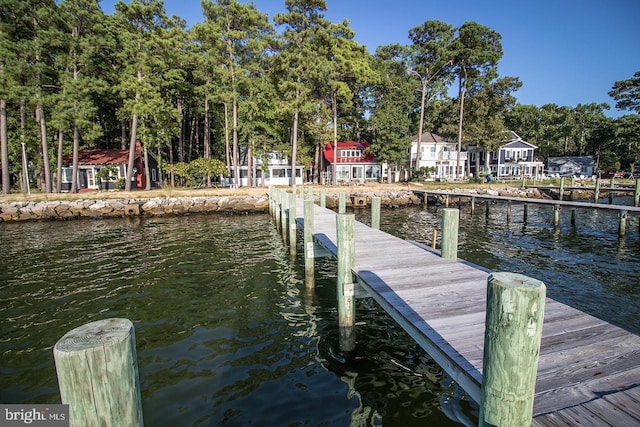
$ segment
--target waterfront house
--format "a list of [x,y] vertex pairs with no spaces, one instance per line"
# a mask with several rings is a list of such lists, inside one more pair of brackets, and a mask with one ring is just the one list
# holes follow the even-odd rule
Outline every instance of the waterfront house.
[[563,157],[548,157],[547,170],[548,175],[553,176],[565,177],[574,176],[586,178],[593,176],[594,172],[595,163],[592,156],[567,156]]
[[337,152],[332,142],[325,144],[323,151],[324,166],[323,175],[325,182],[332,182],[332,174],[334,163],[335,165],[337,183],[363,183],[366,181],[379,181],[382,176],[382,167],[374,154],[368,151],[369,145],[367,141],[337,141]]
[[[291,162],[287,155],[277,152],[269,152],[263,157],[252,157],[251,166],[249,166],[248,155],[246,147],[240,147],[239,186],[249,186],[249,170],[251,167],[251,176],[255,177],[253,185],[258,186],[281,185],[290,185],[292,173]],[[295,183],[298,185],[303,183],[303,178],[302,180],[304,165],[296,164],[296,176]],[[234,175],[234,167],[230,166],[230,181],[228,182],[233,185]]]
[[459,172],[456,177],[455,170],[458,160],[457,142],[449,141],[440,136],[430,132],[426,132],[421,135],[420,148],[420,154],[418,157],[418,134],[412,137],[411,146],[408,151],[407,166],[419,170],[422,168],[428,168],[431,177],[441,179],[451,179],[465,176],[467,157],[467,152],[460,152]]
[[[103,189],[116,189],[118,180],[125,179],[128,163],[129,149],[83,149],[78,152],[78,180],[77,185],[78,191],[85,191]],[[140,142],[136,143],[131,189],[146,189],[147,178],[145,172],[144,157]],[[61,182],[63,191],[69,191],[71,187],[73,157],[71,153],[63,156],[62,178]],[[151,188],[159,187],[160,177],[157,160],[153,154],[148,152]],[[97,176],[100,170],[108,166],[114,169],[108,179],[100,180]]]
[[487,166],[492,176],[499,179],[506,179],[526,177],[535,177],[542,176],[544,172],[544,163],[536,159],[535,155],[535,151],[538,147],[525,141],[513,131],[507,131],[507,139],[500,142],[498,150],[489,152],[484,147],[478,146],[474,146],[468,147],[470,158],[470,165],[471,175],[481,177],[487,175]]

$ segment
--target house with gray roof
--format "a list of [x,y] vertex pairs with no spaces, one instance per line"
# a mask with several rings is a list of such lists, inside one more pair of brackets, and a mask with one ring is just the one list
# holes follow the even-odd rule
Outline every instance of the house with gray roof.
[[591,177],[594,173],[595,163],[592,156],[566,156],[562,157],[548,157],[547,170],[548,175],[553,176],[566,177],[570,176],[585,177]]

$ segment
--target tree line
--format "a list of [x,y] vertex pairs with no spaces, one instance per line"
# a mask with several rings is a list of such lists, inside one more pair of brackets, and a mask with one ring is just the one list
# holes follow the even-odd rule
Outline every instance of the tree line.
[[[71,192],[77,191],[78,153],[81,148],[117,148],[130,150],[125,190],[130,190],[136,142],[142,140],[145,157],[152,151],[174,184],[176,170],[200,158],[203,170],[232,172],[237,183],[240,163],[255,171],[254,161],[276,151],[309,168],[314,180],[318,180],[322,146],[328,141],[367,140],[373,153],[396,169],[404,167],[412,136],[429,131],[457,141],[460,149],[472,144],[495,150],[504,129],[512,130],[539,147],[541,156],[594,155],[602,168],[626,168],[635,160],[640,146],[638,91],[640,75],[613,84],[611,94],[618,108],[634,112],[614,120],[603,115],[607,104],[530,106],[518,104],[514,94],[522,84],[517,77],[499,76],[498,65],[502,55],[501,35],[480,23],[467,22],[458,28],[434,19],[408,31],[410,44],[379,46],[373,54],[356,42],[348,21],[332,22],[323,17],[327,9],[325,0],[285,0],[286,11],[270,18],[253,5],[233,0],[202,0],[203,21],[188,28],[182,18],[167,15],[162,0],[134,0],[116,3],[114,14],[104,14],[96,0],[0,0],[0,139],[3,194],[18,186],[24,152],[31,161],[35,184],[44,192],[61,191],[62,155],[73,155]],[[255,185],[255,174],[249,174],[249,185]]]

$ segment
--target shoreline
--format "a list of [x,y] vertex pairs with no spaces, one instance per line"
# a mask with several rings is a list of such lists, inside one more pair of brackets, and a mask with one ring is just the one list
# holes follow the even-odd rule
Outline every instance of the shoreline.
[[[25,200],[4,201],[0,198],[0,222],[49,221],[61,220],[117,218],[139,216],[148,217],[189,215],[194,214],[219,214],[228,215],[262,213],[269,212],[269,198],[266,188],[242,188],[240,189],[216,189],[189,191],[169,190],[155,190],[143,193],[139,192],[120,193],[116,192],[101,192],[73,194],[50,194],[35,196],[41,199],[44,195],[46,200],[30,200],[25,196]],[[393,187],[323,187],[326,191],[326,207],[331,208],[338,208],[338,193],[347,192],[347,206],[370,206],[372,196],[380,197],[382,206],[388,208],[396,208],[421,205],[423,201],[407,186],[398,185]],[[469,194],[487,194],[529,198],[554,198],[552,194],[531,188],[503,187],[449,188],[450,192],[463,192]],[[317,187],[306,187],[314,189],[315,201],[319,201],[320,195]],[[441,195],[434,201],[442,203]],[[583,194],[584,199],[590,194]]]

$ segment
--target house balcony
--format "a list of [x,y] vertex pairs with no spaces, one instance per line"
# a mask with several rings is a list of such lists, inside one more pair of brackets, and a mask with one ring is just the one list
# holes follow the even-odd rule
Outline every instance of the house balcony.
[[364,156],[343,157],[339,156],[336,158],[336,164],[353,163],[363,163],[374,164],[378,161],[372,161],[371,156],[367,155],[362,155]]
[[[421,161],[441,161],[446,160],[457,161],[457,157],[458,153],[457,151],[450,151],[446,152],[441,152],[435,154],[437,155],[428,155],[422,156]],[[467,160],[467,152],[460,152],[460,160]]]

